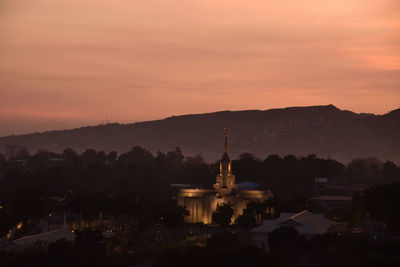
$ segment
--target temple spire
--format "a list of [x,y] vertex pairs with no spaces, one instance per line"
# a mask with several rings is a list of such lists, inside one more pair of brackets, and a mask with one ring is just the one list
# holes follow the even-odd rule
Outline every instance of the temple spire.
[[228,153],[228,128],[224,128],[225,134],[225,153]]
[[228,152],[228,128],[224,128],[225,144],[225,148],[220,163],[220,171],[216,178],[216,184],[214,184],[214,188],[218,190],[219,194],[223,194],[228,193],[235,189],[236,191],[237,187],[237,186],[235,182],[235,177],[232,173],[231,166],[231,161]]

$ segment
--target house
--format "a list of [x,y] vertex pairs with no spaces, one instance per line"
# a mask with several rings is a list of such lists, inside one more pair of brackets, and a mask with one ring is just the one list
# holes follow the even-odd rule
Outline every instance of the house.
[[321,196],[310,198],[309,201],[310,205],[319,208],[317,209],[326,213],[335,209],[346,209],[351,208],[353,204],[353,200],[351,196],[333,195],[323,195],[325,196]]
[[27,236],[14,240],[13,241],[14,244],[23,249],[32,246],[36,243],[39,242],[46,245],[46,246],[51,243],[61,239],[64,239],[68,241],[74,241],[75,239],[75,234],[70,231],[65,227],[60,228],[60,229],[33,235]]
[[312,236],[325,234],[335,223],[334,221],[325,218],[323,214],[312,213],[309,211],[305,210],[298,213],[281,213],[280,217],[276,219],[272,220],[264,220],[262,225],[251,230],[253,240],[259,248],[264,248],[268,251],[268,234],[277,229],[284,226],[290,226],[296,229],[299,235],[307,237],[312,237]]
[[309,200],[309,204],[311,209],[315,211],[321,212],[328,213],[336,209],[351,209],[353,206],[353,196],[363,195],[365,190],[369,186],[365,185],[328,185],[328,178],[316,178],[314,181],[314,185],[313,196]]

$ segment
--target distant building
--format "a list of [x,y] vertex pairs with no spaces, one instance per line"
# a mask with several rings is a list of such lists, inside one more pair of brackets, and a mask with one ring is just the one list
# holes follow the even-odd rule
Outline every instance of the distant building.
[[324,177],[317,177],[319,178],[315,178],[314,181],[316,183],[327,184],[328,182],[328,178]]
[[314,179],[314,191],[316,191],[326,187],[328,183],[328,178],[323,177],[319,177]]
[[213,186],[213,189],[204,189],[194,186],[190,188],[185,184],[185,188],[181,188],[178,193],[177,198],[178,205],[186,206],[190,210],[190,215],[185,217],[185,222],[190,223],[203,223],[208,224],[212,223],[212,215],[216,210],[218,203],[232,203],[234,208],[234,214],[232,220],[234,220],[243,213],[243,210],[248,202],[253,201],[263,201],[273,197],[272,193],[270,191],[258,190],[254,189],[256,184],[245,183],[240,189],[235,180],[235,175],[232,174],[230,158],[228,154],[228,137],[227,130],[225,127],[225,150],[220,163],[219,173],[216,177],[216,182]]
[[8,161],[14,158],[18,158],[22,156],[28,155],[27,149],[26,146],[20,145],[8,145],[7,147],[6,145],[6,150],[5,159]]
[[335,209],[347,209],[353,207],[353,197],[355,194],[359,195],[363,195],[365,190],[370,186],[364,185],[345,185],[347,186],[339,185],[329,185],[328,178],[314,178],[314,185],[313,196],[309,200],[309,204],[312,209],[321,212],[327,213]]
[[353,196],[333,195],[325,195],[327,196],[322,196],[314,197],[309,200],[310,205],[314,207],[317,207],[317,209],[322,211],[326,213],[335,209],[342,209],[351,208],[353,204],[352,197]]
[[254,242],[261,248],[266,248],[268,251],[268,235],[274,230],[284,226],[290,226],[296,229],[299,235],[310,237],[317,235],[321,235],[326,233],[331,227],[335,225],[335,222],[326,218],[325,218],[323,214],[312,213],[309,211],[305,210],[299,213],[281,213],[279,218],[272,220],[264,220],[262,225],[251,230]]

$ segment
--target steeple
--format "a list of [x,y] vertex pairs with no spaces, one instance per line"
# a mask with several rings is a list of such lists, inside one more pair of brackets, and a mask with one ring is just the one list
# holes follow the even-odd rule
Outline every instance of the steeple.
[[235,182],[235,177],[232,173],[231,166],[231,161],[228,152],[228,128],[224,128],[224,137],[225,141],[224,148],[224,152],[220,161],[220,169],[219,173],[216,178],[216,184],[214,184],[214,188],[218,190],[220,194],[224,193],[223,194],[231,192],[233,189],[237,189],[237,186]]
[[225,134],[225,148],[224,152],[227,153],[228,153],[228,128],[224,128]]
[[230,173],[230,158],[228,152],[228,128],[224,128],[225,136],[225,140],[224,153],[221,160],[221,173],[224,172],[227,174],[228,173]]
[[226,177],[231,174],[231,163],[230,158],[228,154],[228,128],[224,128],[225,136],[225,142],[224,153],[221,160],[220,165],[220,175],[224,176],[223,177],[222,186],[225,187],[227,186],[226,181]]

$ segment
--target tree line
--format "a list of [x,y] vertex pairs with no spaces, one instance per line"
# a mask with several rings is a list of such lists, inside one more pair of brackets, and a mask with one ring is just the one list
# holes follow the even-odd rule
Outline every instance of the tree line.
[[[144,149],[136,146],[129,151],[119,155],[114,151],[107,153],[90,149],[79,155],[71,149],[66,149],[60,154],[48,151],[41,150],[33,155],[23,154],[13,160],[5,161],[4,155],[0,155],[0,201],[16,192],[22,184],[35,186],[48,195],[55,196],[64,196],[70,190],[78,191],[101,192],[108,194],[121,194],[138,193],[142,195],[165,193],[169,184],[175,183],[194,184],[206,187],[211,186],[215,181],[215,176],[218,172],[219,163],[206,163],[200,155],[192,157],[185,157],[182,151],[178,148],[167,153],[159,152],[155,155]],[[319,177],[325,177],[329,179],[330,184],[367,184],[367,185],[392,183],[400,180],[400,167],[391,161],[382,162],[374,158],[364,159],[355,159],[346,165],[332,159],[322,159],[313,154],[303,157],[270,155],[263,160],[256,158],[253,154],[244,153],[232,161],[232,169],[237,178],[237,182],[250,181],[260,183],[262,188],[272,190],[274,194],[283,195],[303,194],[311,191],[314,178]]]
[[[24,154],[9,161],[5,160],[4,155],[0,155],[0,214],[3,233],[13,224],[19,221],[37,220],[52,211],[68,210],[84,217],[97,216],[100,211],[115,216],[133,213],[152,213],[142,217],[148,220],[161,217],[166,218],[165,214],[170,214],[172,223],[178,224],[179,216],[171,216],[178,213],[174,208],[174,192],[169,185],[173,183],[195,184],[209,188],[215,181],[215,176],[218,172],[218,162],[206,163],[201,156],[185,157],[179,148],[166,153],[160,152],[155,155],[140,147],[134,147],[129,151],[120,155],[114,152],[107,153],[89,149],[80,155],[71,149],[66,149],[60,154],[42,150],[32,155]],[[395,163],[388,161],[383,163],[376,159],[356,159],[346,165],[331,159],[322,159],[314,155],[303,157],[271,155],[262,160],[249,153],[244,153],[232,162],[233,173],[237,176],[237,182],[252,181],[259,183],[262,189],[271,189],[275,197],[274,208],[286,211],[300,211],[306,208],[306,195],[312,192],[314,177],[327,177],[332,184],[375,184],[383,186],[400,180],[400,169]],[[266,216],[261,213],[259,207],[247,208],[238,222],[245,227],[252,227]],[[64,198],[67,204],[61,206],[53,197]],[[367,199],[365,203],[375,203]],[[379,210],[376,206],[370,210]],[[141,212],[139,207],[146,207]],[[164,206],[159,203],[169,203]]]

